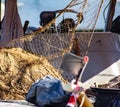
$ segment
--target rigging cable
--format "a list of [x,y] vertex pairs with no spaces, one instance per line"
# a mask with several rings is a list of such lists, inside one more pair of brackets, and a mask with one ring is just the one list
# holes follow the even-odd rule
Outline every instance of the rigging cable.
[[105,14],[106,10],[110,4],[110,0],[104,9],[103,12],[103,18],[106,23],[106,21]]

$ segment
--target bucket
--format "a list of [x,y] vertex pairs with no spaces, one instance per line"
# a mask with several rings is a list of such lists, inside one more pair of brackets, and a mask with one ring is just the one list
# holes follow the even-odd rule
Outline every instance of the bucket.
[[120,94],[120,89],[116,89],[102,88],[93,88],[92,86],[91,90],[96,93],[95,97],[96,95],[96,100],[94,104],[95,107],[106,107],[114,100],[116,96]]
[[79,71],[81,70],[79,69],[82,69],[84,65],[83,62],[83,57],[80,57],[74,54],[70,53],[69,53],[65,55],[63,59],[63,61],[60,68],[64,71],[66,72],[70,72],[74,75],[77,76]]

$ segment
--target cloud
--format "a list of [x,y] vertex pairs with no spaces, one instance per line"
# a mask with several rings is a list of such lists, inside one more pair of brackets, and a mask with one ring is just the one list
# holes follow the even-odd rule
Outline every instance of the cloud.
[[5,6],[3,2],[1,2],[1,15],[0,20],[2,20],[4,15]]
[[24,6],[24,3],[23,2],[19,2],[18,1],[17,6],[20,7]]

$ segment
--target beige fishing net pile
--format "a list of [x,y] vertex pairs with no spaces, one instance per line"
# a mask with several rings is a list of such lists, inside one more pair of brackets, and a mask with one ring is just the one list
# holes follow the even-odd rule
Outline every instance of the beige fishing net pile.
[[14,48],[10,49],[1,49],[0,52],[0,94],[0,99],[24,99],[25,95],[32,84],[33,83],[37,80],[42,78],[47,75],[50,75],[54,77],[59,79],[65,83],[67,83],[66,82],[61,75],[59,71],[49,64],[49,63],[45,57],[41,56],[36,56],[33,54],[27,52],[19,48]]
[[[72,52],[77,55],[83,56],[87,54],[87,50],[90,45],[94,31],[94,30],[98,17],[103,1],[104,0],[72,0],[65,8],[58,12],[55,18],[46,25],[40,29],[39,29],[35,32],[30,34],[14,40],[7,44],[6,49],[1,49],[0,52],[0,99],[15,99],[13,100],[20,99],[24,99],[26,94],[32,83],[33,83],[38,79],[42,78],[47,75],[50,75],[61,80],[61,81],[65,82],[69,79],[67,78],[71,78],[75,77],[68,74],[70,73],[63,73],[60,68],[61,62],[62,64],[63,56],[67,53]],[[72,14],[74,15],[68,15],[67,14],[68,19],[71,16],[74,21],[74,26],[71,27],[70,23],[65,22],[61,24],[61,22],[58,24],[57,20],[61,17],[67,13]],[[91,30],[93,32],[90,32],[88,36],[84,33],[75,32],[78,27],[82,28],[82,27],[87,31]],[[51,31],[51,25],[56,22],[55,26],[54,31]]]

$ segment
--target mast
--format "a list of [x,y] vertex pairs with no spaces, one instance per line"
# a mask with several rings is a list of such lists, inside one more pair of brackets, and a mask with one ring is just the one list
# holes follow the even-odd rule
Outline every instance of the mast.
[[115,8],[117,0],[110,0],[110,3],[108,11],[107,16],[105,27],[104,31],[111,31],[111,29],[113,18],[115,12]]

